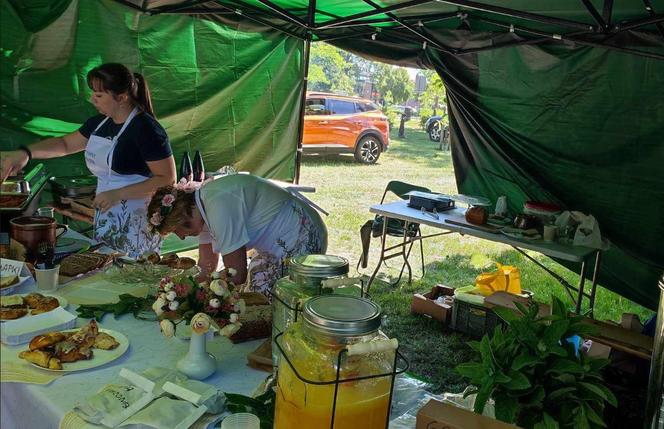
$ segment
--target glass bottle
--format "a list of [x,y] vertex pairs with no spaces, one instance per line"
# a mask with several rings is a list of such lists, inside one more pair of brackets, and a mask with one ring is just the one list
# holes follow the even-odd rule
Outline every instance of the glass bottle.
[[205,171],[203,162],[201,154],[199,150],[196,150],[193,161],[192,168],[193,177],[193,181],[198,182],[203,182],[205,178]]
[[193,170],[191,160],[187,150],[183,155],[181,162],[179,174],[181,180],[183,178],[190,182],[193,178]]
[[[381,320],[381,308],[367,299],[340,295],[325,295],[312,298],[304,304],[301,320],[291,325],[277,341],[283,348],[284,358],[280,359],[278,373],[274,425],[275,429],[297,428],[330,428],[334,413],[333,429],[384,429],[389,416],[391,383],[395,349],[386,345],[395,343],[379,331]],[[368,351],[350,355],[344,351],[340,363],[339,380],[375,376],[379,377],[335,383],[339,354],[342,350],[361,343]],[[372,342],[373,348],[365,347]]]

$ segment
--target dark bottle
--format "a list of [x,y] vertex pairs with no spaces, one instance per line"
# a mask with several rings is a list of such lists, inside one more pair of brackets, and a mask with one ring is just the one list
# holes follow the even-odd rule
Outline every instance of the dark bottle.
[[180,179],[186,179],[187,181],[191,181],[193,177],[193,170],[191,160],[188,151],[183,154],[183,155],[180,167],[179,175],[180,173]]
[[205,178],[205,171],[203,162],[201,154],[199,150],[196,150],[193,162],[193,181],[198,182],[203,182]]

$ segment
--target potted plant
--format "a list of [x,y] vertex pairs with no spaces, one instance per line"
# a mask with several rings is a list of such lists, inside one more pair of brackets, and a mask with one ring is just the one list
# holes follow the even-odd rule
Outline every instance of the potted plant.
[[479,353],[481,361],[459,364],[456,369],[461,375],[470,379],[471,389],[468,394],[477,393],[474,412],[481,413],[490,397],[495,400],[495,418],[527,428],[593,428],[604,427],[603,414],[605,403],[616,405],[616,398],[604,384],[600,371],[609,361],[605,359],[591,359],[578,352],[570,339],[576,336],[583,336],[592,332],[592,326],[582,323],[582,317],[570,314],[560,299],[554,298],[552,305],[552,316],[538,317],[539,306],[533,302],[528,308],[516,302],[520,315],[506,308],[494,308],[495,312],[505,321],[507,327],[497,327],[492,338],[485,334],[480,342],[471,342],[470,346]]

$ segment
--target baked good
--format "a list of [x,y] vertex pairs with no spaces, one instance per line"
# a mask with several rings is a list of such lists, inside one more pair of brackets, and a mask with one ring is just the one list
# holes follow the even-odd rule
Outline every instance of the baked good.
[[0,279],[0,289],[6,288],[11,286],[18,282],[19,278],[18,276],[1,276]]
[[178,259],[175,263],[171,264],[169,264],[170,267],[176,269],[185,269],[183,270],[189,269],[195,266],[197,262],[193,259],[188,257],[183,257]]
[[16,295],[8,295],[6,296],[0,296],[0,307],[11,308],[26,308],[27,304],[24,301],[23,297]]
[[0,307],[0,320],[14,320],[23,317],[28,314],[28,308],[18,308]]
[[482,225],[486,223],[488,219],[488,213],[486,209],[482,207],[471,207],[467,209],[465,215],[466,222],[477,225]]
[[19,357],[37,365],[46,368],[60,370],[62,369],[61,361],[55,357],[49,352],[41,350],[37,350],[33,351],[22,351],[19,355]]
[[119,342],[112,336],[108,334],[103,332],[99,332],[95,339],[93,347],[104,350],[110,350],[114,349],[119,346]]
[[60,306],[58,299],[54,297],[44,297],[40,300],[34,305],[29,307],[32,309],[31,314],[35,315],[47,312],[52,310]]
[[103,254],[93,253],[84,253],[80,254],[73,254],[68,256],[61,261],[60,270],[60,274],[68,277],[72,277],[89,272],[102,267],[112,260],[112,256]]
[[28,307],[33,307],[37,305],[44,297],[45,299],[44,295],[37,293],[31,293],[22,298],[24,302]]
[[46,348],[55,346],[58,343],[66,339],[65,333],[58,332],[53,332],[45,334],[37,335],[30,341],[29,346],[30,351],[41,350]]
[[74,362],[82,360],[88,360],[93,357],[93,353],[91,349],[88,345],[81,345],[74,342],[69,339],[55,344],[54,351],[54,356],[58,358],[62,363]]
[[158,262],[159,265],[165,265],[170,266],[173,264],[178,263],[176,262],[180,259],[179,258],[176,253],[173,253],[165,255]]

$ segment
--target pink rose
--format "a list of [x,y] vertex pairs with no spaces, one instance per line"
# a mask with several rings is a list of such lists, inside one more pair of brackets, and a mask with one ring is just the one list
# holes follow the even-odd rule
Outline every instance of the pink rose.
[[175,200],[175,196],[171,194],[166,194],[162,199],[162,203],[161,201],[162,206],[169,207],[171,207],[173,203]]
[[163,220],[163,217],[161,216],[159,212],[154,212],[150,219],[150,223],[155,226],[159,226]]
[[188,295],[190,291],[190,285],[186,284],[176,284],[174,288],[175,291],[178,297],[184,297]]

